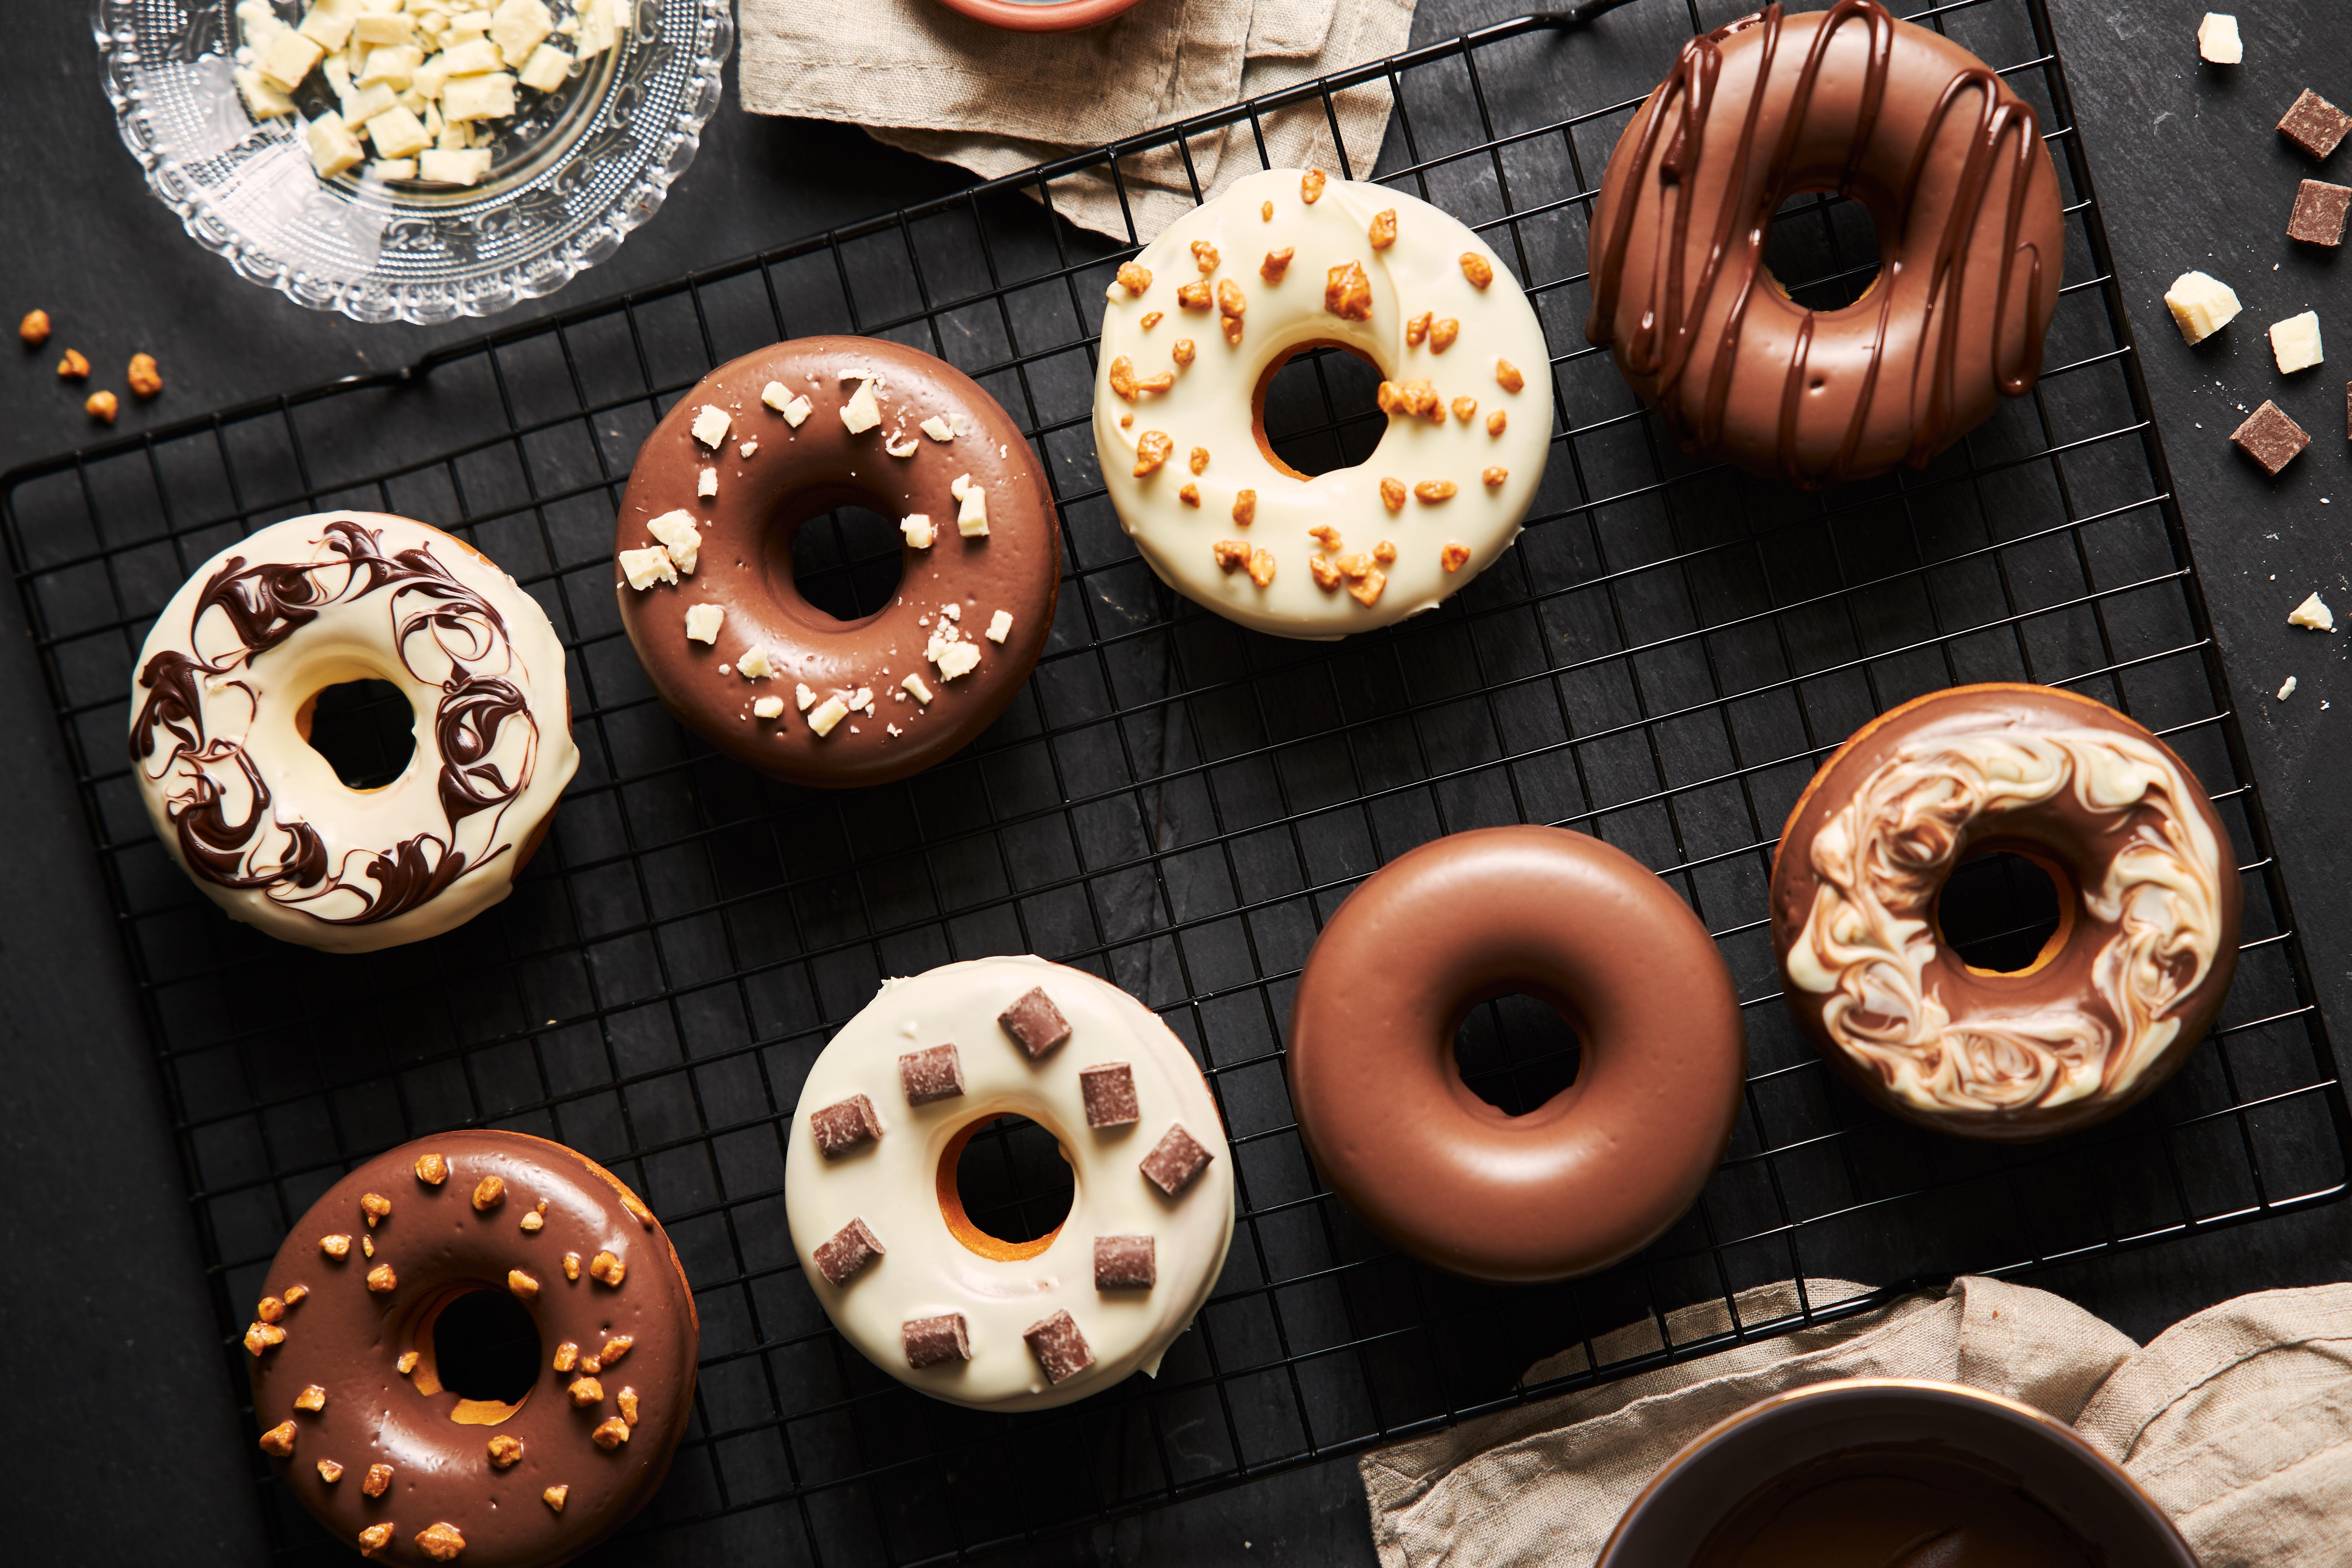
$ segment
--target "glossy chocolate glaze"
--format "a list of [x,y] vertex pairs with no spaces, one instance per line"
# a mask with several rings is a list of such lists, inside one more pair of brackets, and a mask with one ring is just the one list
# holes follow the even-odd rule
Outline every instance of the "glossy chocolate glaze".
[[[381,1154],[335,1184],[297,1224],[268,1273],[265,1294],[282,1301],[289,1286],[307,1290],[278,1321],[286,1337],[250,1364],[257,1423],[266,1429],[290,1418],[297,1433],[291,1455],[272,1461],[293,1493],[342,1542],[386,1521],[396,1528],[378,1561],[427,1563],[414,1536],[438,1521],[463,1533],[465,1564],[540,1565],[564,1562],[628,1520],[657,1489],[691,1415],[699,1329],[690,1289],[665,1233],[618,1178],[563,1145],[518,1133],[471,1130],[436,1135]],[[454,1295],[476,1288],[508,1291],[509,1270],[520,1268],[539,1282],[527,1308],[541,1339],[539,1377],[510,1414],[493,1425],[453,1390],[434,1391],[431,1319]],[[581,1370],[559,1373],[552,1359],[567,1341],[595,1355],[614,1334],[634,1338],[626,1353],[597,1373],[604,1397],[580,1408],[566,1394]],[[619,1414],[622,1389],[635,1390],[640,1415],[628,1440],[609,1451],[591,1440],[591,1430]],[[503,1434],[522,1441],[522,1458],[503,1470],[490,1465],[488,1440]],[[591,1279],[590,1264],[604,1250],[625,1265],[619,1289]],[[429,1152],[447,1161],[447,1179],[433,1186],[417,1177],[415,1161]],[[502,1202],[484,1212],[473,1206],[478,1183],[494,1174],[504,1182]],[[389,1490],[372,1500],[362,1489],[370,1466],[393,1465]],[[393,1209],[370,1231],[360,1200],[371,1192],[389,1199]],[[365,1281],[378,1264],[393,1268],[397,1287],[378,1294]],[[323,1410],[298,1410],[295,1398],[313,1384],[327,1391]],[[330,1233],[352,1237],[348,1256],[334,1260],[318,1244]],[[542,1228],[526,1233],[520,1223],[544,1200]],[[557,1485],[569,1488],[560,1513],[541,1495]],[[395,1363],[413,1348],[424,1357],[408,1376]],[[343,1467],[330,1484],[317,1467],[323,1458]],[[565,1254],[580,1257],[580,1278],[566,1279]]]
[[[641,447],[617,521],[615,552],[648,544],[647,521],[678,508],[692,513],[703,536],[695,573],[641,592],[616,584],[625,627],[656,689],[673,714],[722,752],[772,777],[824,787],[880,784],[919,773],[961,749],[997,719],[1029,676],[1050,632],[1060,572],[1057,516],[1026,440],[1009,415],[970,377],[928,354],[877,339],[812,336],[772,345],[717,368],[676,405]],[[793,542],[803,521],[846,503],[895,518],[927,513],[939,533],[930,548],[902,547],[902,582],[890,605],[863,619],[844,623],[810,605],[793,583]],[[945,604],[961,606],[962,632],[982,653],[971,673],[946,680],[924,651]],[[822,702],[871,689],[876,715],[853,714],[819,738],[793,700],[802,683]],[[839,412],[857,389],[842,373],[861,366],[877,372],[883,424],[860,435],[848,432]],[[964,474],[986,489],[989,534],[961,537],[950,484]],[[705,403],[728,411],[735,427],[715,453],[697,443],[689,428]],[[688,640],[682,626],[687,606],[718,604],[726,615],[716,646]],[[760,400],[769,382],[811,399],[812,413],[796,429]],[[751,645],[765,647],[777,673],[750,681],[731,668]],[[961,421],[967,432],[941,444],[918,431],[931,416]],[[1013,624],[1002,646],[982,637],[995,610],[1010,611]],[[906,676],[919,673],[935,695],[927,707],[901,690]],[[759,720],[751,704],[766,695],[785,700],[782,719]],[[716,465],[719,496],[698,500],[698,474]],[[914,441],[910,457],[889,457],[885,441]],[[752,458],[739,455],[744,439],[759,443]]]
[[[1744,1040],[1733,984],[1706,930],[1668,886],[1627,855],[1585,835],[1534,826],[1451,834],[1402,856],[1350,893],[1318,940],[1297,985],[1288,1049],[1288,1079],[1299,1126],[1322,1177],[1402,1247],[1451,1271],[1500,1282],[1551,1279],[1602,1268],[1645,1247],[1686,1211],[1716,1166],[1737,1117],[1744,1077]],[[1464,1085],[1452,1054],[1455,1028],[1477,1001],[1514,992],[1549,999],[1571,1020],[1582,1045],[1576,1081],[1540,1108],[1514,1119]]]
[[[2064,234],[2055,175],[2033,112],[1979,58],[1939,35],[1895,19],[1874,0],[1841,0],[1826,11],[1784,16],[1778,5],[1691,40],[1620,139],[1604,176],[1593,226],[1591,342],[1612,347],[1622,373],[1691,451],[1811,488],[1871,476],[1903,463],[1919,467],[2038,378],[2043,340],[2059,295]],[[1763,264],[1772,215],[1789,196],[1833,190],[1863,204],[1879,231],[1882,273],[1863,299],[1830,313],[1804,310],[1779,290]]]
[[2106,1568],[2107,1558],[2033,1498],[2021,1479],[1940,1444],[1880,1444],[1826,1456],[1770,1482],[1742,1500],[1709,1535],[1688,1568]]
[[2007,850],[2035,858],[2053,878],[2064,912],[2059,931],[2032,965],[2013,973],[1973,971],[1938,940],[1923,970],[1926,987],[1960,1028],[2073,1008],[2119,1035],[2127,1026],[2096,982],[2101,957],[2118,933],[2119,921],[2093,909],[2083,889],[2100,888],[2118,856],[2149,836],[2177,842],[2165,819],[2175,806],[2193,810],[2211,837],[2222,863],[2213,890],[2219,942],[2210,970],[2168,1011],[2179,1031],[2158,1058],[2121,1082],[2112,1070],[2097,1093],[2064,1103],[1966,1112],[1928,1110],[1892,1092],[1885,1078],[1840,1045],[1824,1018],[1828,996],[1791,983],[1783,988],[1787,1005],[1827,1062],[1861,1092],[1896,1114],[1940,1130],[2007,1142],[2047,1137],[2111,1117],[2155,1089],[2204,1036],[2229,987],[2236,960],[2242,892],[2227,831],[2189,767],[2145,729],[2101,702],[2052,688],[1996,682],[1933,692],[1892,710],[1851,736],[1813,777],[1790,815],[1775,857],[1771,883],[1771,929],[1783,975],[1825,881],[1815,863],[1814,841],[1874,773],[1908,746],[1984,734],[2026,738],[2067,731],[2110,734],[2149,746],[2173,765],[2187,786],[2185,802],[2094,812],[2072,786],[2040,803],[1971,823],[1948,861],[1952,868],[1979,851]]

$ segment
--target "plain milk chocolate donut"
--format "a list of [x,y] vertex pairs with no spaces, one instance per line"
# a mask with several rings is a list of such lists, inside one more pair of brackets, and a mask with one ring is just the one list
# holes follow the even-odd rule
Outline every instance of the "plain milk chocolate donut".
[[[1874,0],[1842,0],[1825,11],[1784,16],[1779,5],[1687,41],[1669,75],[1634,115],[1608,163],[1593,223],[1591,343],[1611,346],[1624,377],[1692,452],[1811,488],[1921,466],[2035,382],[2060,287],[2065,231],[2055,172],[2032,110],[1981,60],[1947,37],[1895,18]],[[1763,262],[1773,216],[1790,196],[1833,191],[1860,202],[1877,226],[1882,270],[1861,300],[1829,312],[1807,310],[1776,288]]]
[[[246,1341],[261,1446],[298,1500],[337,1538],[383,1562],[541,1568],[578,1555],[624,1524],[657,1489],[691,1415],[699,1328],[691,1289],[667,1235],[640,1199],[611,1173],[562,1144],[519,1133],[475,1129],[434,1135],[384,1153],[353,1170],[315,1203],[280,1247]],[[511,1402],[466,1396],[442,1384],[435,1328],[451,1304],[479,1290],[505,1294],[527,1311],[541,1342],[535,1379]]]
[[[1318,940],[1300,979],[1293,1011],[1287,1074],[1298,1125],[1323,1179],[1407,1252],[1459,1274],[1501,1282],[1546,1281],[1604,1268],[1653,1242],[1691,1205],[1717,1165],[1738,1115],[1744,1079],[1743,1034],[1732,982],[1706,928],[1666,884],[1628,856],[1588,836],[1544,826],[1507,826],[1453,834],[1402,855],[1350,893]],[[1485,1102],[1463,1083],[1452,1052],[1455,1028],[1477,1002],[1516,992],[1549,1000],[1572,1023],[1582,1047],[1575,1081],[1541,1107],[1516,1118]]]
[[[818,786],[869,785],[908,777],[961,750],[1001,715],[1030,675],[1049,635],[1060,579],[1059,535],[1055,507],[1019,426],[976,383],[942,361],[892,342],[856,337],[809,337],[779,343],[719,366],[677,404],[641,447],[616,524],[616,591],[630,641],[665,705],[717,749],[771,776]],[[794,538],[806,520],[842,505],[864,506],[902,521],[901,582],[889,605],[846,623],[811,605],[793,583]]]
[[[2012,1142],[2045,1137],[2109,1118],[2155,1089],[2206,1032],[2233,976],[2242,896],[2229,837],[2195,775],[2162,741],[2102,702],[2053,688],[2000,682],[1934,691],[1882,714],[1840,746],[1798,799],[1775,855],[1770,916],[1789,1005],[1826,1061],[1866,1096],[1909,1121],[1968,1136]],[[1943,945],[1936,907],[1946,879],[1973,852],[2006,849],[2027,857],[2058,889],[2062,919],[2032,963],[2014,973],[1975,969]]]

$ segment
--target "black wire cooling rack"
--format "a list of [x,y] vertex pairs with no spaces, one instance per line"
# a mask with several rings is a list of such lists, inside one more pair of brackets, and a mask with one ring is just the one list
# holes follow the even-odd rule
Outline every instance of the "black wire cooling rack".
[[[2040,385],[1925,471],[1810,496],[1682,458],[1583,337],[1586,226],[1608,149],[1682,38],[1731,8],[1639,0],[1506,24],[1082,157],[441,352],[409,371],[296,393],[20,469],[5,479],[7,542],[164,1076],[236,1389],[246,1386],[237,1340],[267,1261],[303,1207],[357,1160],[424,1132],[478,1122],[555,1136],[622,1172],[665,1217],[696,1286],[704,1332],[698,1409],[668,1483],[621,1552],[909,1563],[974,1554],[1378,1444],[1523,1399],[1854,1311],[1951,1271],[2012,1273],[2329,1201],[2344,1193],[2348,1121],[2175,505],[2047,16],[2039,0],[1973,0],[1917,14],[1992,62],[2038,110],[2068,198],[2067,277]],[[1438,612],[1331,647],[1256,637],[1172,597],[1129,548],[1098,482],[1088,425],[1096,322],[1120,248],[1056,221],[1056,191],[1194,152],[1224,128],[1323,115],[1349,90],[1394,99],[1381,179],[1461,215],[1529,282],[1553,346],[1557,445],[1521,543]],[[1779,1006],[1764,897],[1775,832],[1817,762],[1869,715],[1927,689],[1985,679],[2062,684],[2126,709],[2170,740],[2213,788],[2244,868],[2247,940],[2221,1026],[2165,1091],[2107,1129],[2027,1150],[1978,1146],[1902,1127],[1847,1097]],[[1442,832],[1524,819],[1595,832],[1665,875],[1715,931],[1743,996],[1752,1071],[1735,1142],[1697,1208],[1641,1258],[1599,1278],[1547,1288],[1476,1287],[1407,1262],[1318,1184],[1290,1120],[1281,1048],[1292,984],[1322,918],[1381,862]],[[1057,1413],[992,1416],[924,1401],[845,1350],[797,1273],[782,1205],[782,1143],[805,1067],[883,976],[990,952],[1028,951],[1103,973],[1160,1011],[1203,1062],[1233,1136],[1240,1215],[1224,1278],[1161,1372]],[[659,415],[711,364],[781,336],[827,331],[898,338],[965,367],[1028,429],[1063,510],[1066,583],[1050,648],[1014,709],[970,752],[902,785],[835,795],[765,783],[686,737],[654,700],[616,622],[610,526],[635,449]],[[458,531],[517,575],[566,638],[582,765],[548,841],[511,900],[450,937],[365,958],[328,958],[253,936],[198,897],[151,837],[122,752],[132,659],[152,613],[207,553],[279,517],[343,506],[404,512]],[[1271,414],[1291,460],[1318,468],[1367,452],[1381,423],[1349,360],[1286,371]],[[1574,1044],[1544,1009],[1503,1003],[1465,1029],[1464,1069],[1498,1104],[1537,1102],[1573,1073]],[[1852,298],[1874,264],[1866,218],[1809,196],[1775,228],[1771,265],[1810,303]],[[889,592],[895,530],[838,515],[809,592],[854,610]],[[1052,1224],[1051,1151],[1005,1136],[991,1198]],[[342,1560],[256,1458],[255,1475],[283,1554]],[[1979,901],[1990,943],[2035,911],[1995,889]],[[1578,1373],[1529,1386],[1525,1369],[1564,1350]]]

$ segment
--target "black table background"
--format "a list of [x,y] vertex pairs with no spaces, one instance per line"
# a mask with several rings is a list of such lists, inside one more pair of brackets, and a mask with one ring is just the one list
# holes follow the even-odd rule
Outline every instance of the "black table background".
[[[2352,581],[2336,526],[2352,526],[2342,365],[2352,360],[2351,262],[2282,237],[2297,178],[2316,173],[2271,129],[2302,87],[2352,104],[2352,35],[2331,0],[2282,0],[2240,11],[2247,64],[2201,67],[2191,37],[2204,0],[2049,0],[2158,418],[2326,1017],[2350,1027],[2352,896],[2345,639],[2290,629],[2285,612],[2315,587],[2352,613]],[[227,1396],[163,1101],[36,660],[16,634],[0,638],[0,795],[11,830],[0,863],[0,1553],[14,1562],[252,1561],[263,1548],[243,1447],[253,1439]],[[399,364],[482,327],[368,327],[304,310],[243,280],[183,235],[116,137],[79,0],[10,0],[11,47],[0,56],[0,321],[45,307],[58,333],[39,353],[0,346],[0,468],[102,437],[51,369],[64,347],[79,347],[117,390],[130,353],[155,353],[168,388],[152,406],[125,398],[124,432],[348,373]],[[961,186],[962,173],[881,147],[853,128],[744,115],[730,68],[729,96],[664,211],[603,268],[518,316],[642,284]],[[2184,1314],[2242,1292],[2352,1277],[2352,1206],[2336,1205],[2034,1276],[2144,1341]],[[1342,1461],[1268,1479],[1036,1549],[1034,1561],[1370,1562],[1370,1537],[1352,1463]],[[2231,282],[2246,306],[2237,324],[2193,351],[2182,345],[2159,300],[2173,276],[2194,266]],[[2267,396],[2313,433],[2313,448],[2275,481],[2232,452],[2226,432]],[[2263,327],[2313,307],[2344,359],[2289,379],[2275,373]],[[1415,45],[1517,13],[1511,0],[1420,0]],[[0,595],[0,627],[23,632],[21,605]],[[2272,695],[2290,673],[2300,686],[2285,704]]]

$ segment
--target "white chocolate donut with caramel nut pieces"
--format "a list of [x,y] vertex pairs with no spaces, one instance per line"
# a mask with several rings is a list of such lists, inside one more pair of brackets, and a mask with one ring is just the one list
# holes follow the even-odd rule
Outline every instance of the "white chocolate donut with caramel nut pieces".
[[[820,1054],[799,1093],[786,1160],[786,1215],[808,1284],[844,1337],[884,1371],[929,1395],[972,1407],[1009,1410],[1057,1406],[1113,1386],[1138,1369],[1155,1373],[1164,1352],[1204,1303],[1222,1268],[1233,1228],[1233,1164],[1218,1110],[1200,1070],[1182,1043],[1145,1005],[1105,980],[1036,958],[1003,956],[952,963],[885,984]],[[970,1134],[1005,1114],[1028,1118],[1055,1136],[1073,1173],[1071,1209],[1057,1229],[1033,1243],[1005,1243],[975,1227],[956,1196],[955,1162]],[[1148,1288],[1097,1288],[1097,1237],[1151,1237],[1157,1277]],[[1068,1026],[1067,1037],[1033,1058],[999,1017],[1034,990],[1042,990]],[[1066,1312],[1092,1362],[1055,1380],[1024,1336]],[[1173,1194],[1160,1190],[1140,1167],[1177,1127],[1209,1156]],[[1127,1067],[1133,1091],[1111,1125],[1090,1126],[1087,1072],[1114,1064]],[[816,1129],[838,1110],[841,1127],[829,1156]],[[954,1046],[952,1070],[935,1059],[942,1045]],[[929,1058],[902,1077],[901,1056]]]
[[[1390,624],[1436,605],[1493,562],[1515,539],[1542,476],[1552,428],[1548,346],[1534,310],[1496,254],[1466,226],[1428,204],[1379,185],[1278,169],[1249,176],[1169,226],[1108,287],[1094,405],[1094,429],[1105,481],[1123,525],[1154,571],[1179,592],[1245,626],[1279,636],[1327,639]],[[1363,464],[1308,478],[1275,458],[1263,435],[1264,388],[1286,358],[1324,343],[1353,352],[1380,369],[1388,430]]]

